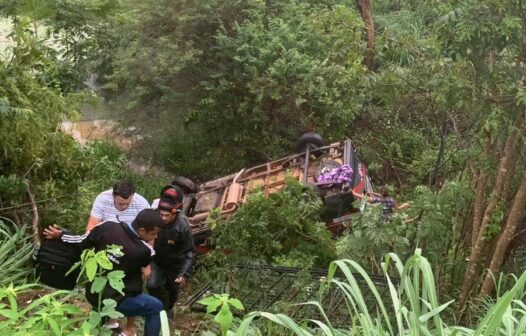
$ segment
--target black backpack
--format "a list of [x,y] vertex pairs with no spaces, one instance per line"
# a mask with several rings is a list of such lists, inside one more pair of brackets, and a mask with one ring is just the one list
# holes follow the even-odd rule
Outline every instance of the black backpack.
[[40,282],[51,287],[58,289],[72,290],[75,286],[78,275],[79,277],[80,267],[66,276],[66,274],[75,263],[80,260],[81,250],[79,244],[64,243],[61,239],[44,239],[35,254],[35,258],[36,274]]

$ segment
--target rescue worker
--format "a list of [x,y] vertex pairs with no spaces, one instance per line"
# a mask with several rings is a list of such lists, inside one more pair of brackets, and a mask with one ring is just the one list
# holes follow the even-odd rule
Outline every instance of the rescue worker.
[[169,316],[173,316],[173,308],[177,300],[180,287],[184,285],[193,272],[196,254],[194,248],[193,240],[190,226],[187,218],[181,213],[184,197],[182,189],[177,186],[168,185],[162,188],[158,205],[157,210],[163,221],[163,226],[153,244],[155,253],[151,266],[152,271],[147,283],[148,292],[153,296],[159,299],[162,303]]

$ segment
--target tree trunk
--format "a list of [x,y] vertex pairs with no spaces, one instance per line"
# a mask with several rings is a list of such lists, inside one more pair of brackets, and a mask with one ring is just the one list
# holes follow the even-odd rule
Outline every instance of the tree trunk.
[[512,205],[504,230],[499,238],[489,267],[489,271],[486,275],[479,296],[489,295],[493,288],[494,283],[492,275],[493,275],[500,271],[507,249],[515,234],[517,226],[522,218],[522,212],[526,205],[526,175],[524,173],[521,184],[514,198]]
[[480,266],[486,241],[484,235],[489,225],[494,211],[500,198],[507,176],[513,150],[514,149],[517,135],[516,132],[512,132],[507,138],[499,164],[493,190],[491,194],[481,222],[476,242],[472,249],[464,279],[460,293],[459,303],[457,309],[457,318],[462,315],[463,309],[477,280]]
[[477,179],[477,183],[473,208],[472,232],[471,239],[471,247],[473,248],[476,244],[481,223],[482,219],[482,215],[484,210],[485,200],[485,192],[488,176],[487,172],[481,170]]
[[373,17],[372,15],[371,0],[356,0],[356,4],[360,12],[362,18],[365,24],[366,35],[367,39],[367,50],[364,59],[364,63],[368,68],[370,70],[374,70],[374,64],[373,64],[375,44],[375,34]]
[[[520,162],[520,158],[519,151],[515,150],[512,157],[511,158],[511,162],[509,167],[509,171],[508,178],[505,183],[504,185],[502,194],[505,196],[504,201],[508,203],[510,205],[514,197],[513,196],[513,176],[515,173],[517,162]],[[504,229],[504,224],[503,227]]]
[[[476,243],[482,218],[483,211],[485,204],[485,195],[486,187],[488,176],[487,172],[483,169],[481,169],[478,176],[477,181],[473,211],[472,232],[471,247],[473,248]],[[488,137],[484,151],[484,159],[488,159],[491,149],[491,139]]]
[[40,245],[39,221],[39,217],[38,208],[35,199],[34,194],[33,194],[29,185],[27,185],[27,192],[32,208],[33,215],[32,222],[32,232],[33,230],[32,237],[33,242],[36,246]]

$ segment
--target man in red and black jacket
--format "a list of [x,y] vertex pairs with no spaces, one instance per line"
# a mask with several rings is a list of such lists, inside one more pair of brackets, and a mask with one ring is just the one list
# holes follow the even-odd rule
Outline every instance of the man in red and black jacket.
[[[63,234],[61,229],[51,226],[44,230],[45,237],[49,239],[60,239],[67,243],[80,245],[81,249],[93,248],[97,251],[104,250],[111,245],[118,245],[122,247],[122,255],[108,254],[108,259],[113,263],[113,270],[121,270],[125,273],[123,295],[119,293],[110,286],[106,286],[102,295],[103,299],[113,298],[117,303],[116,310],[127,316],[145,316],[144,336],[158,336],[160,332],[160,312],[163,308],[162,303],[154,297],[143,293],[143,287],[142,268],[150,264],[154,253],[152,249],[146,242],[155,239],[163,223],[158,213],[151,209],[143,209],[131,224],[107,221],[98,225],[91,231],[81,236]],[[97,307],[99,294],[91,293],[88,286],[86,292],[86,297],[93,306]]]
[[157,209],[163,221],[164,225],[161,229],[154,243],[155,254],[152,264],[152,272],[147,284],[148,292],[163,302],[164,309],[171,315],[171,311],[177,300],[179,289],[192,274],[195,262],[195,253],[191,229],[188,220],[184,215],[180,213],[184,198],[183,190],[177,186],[168,185],[161,190],[161,197]]

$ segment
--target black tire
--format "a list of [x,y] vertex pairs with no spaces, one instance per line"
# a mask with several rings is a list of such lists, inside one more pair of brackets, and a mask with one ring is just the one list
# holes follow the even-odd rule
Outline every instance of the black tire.
[[185,177],[181,176],[177,176],[172,180],[171,185],[176,185],[182,188],[186,195],[187,194],[193,194],[197,193],[199,189],[197,185],[191,180]]
[[315,180],[318,181],[319,176],[327,172],[337,168],[341,166],[342,165],[338,162],[333,160],[329,160],[327,161],[321,162],[317,168],[315,174]]
[[309,133],[304,133],[298,140],[296,144],[296,152],[302,152],[306,151],[307,147],[311,145],[316,148],[324,146],[324,141],[322,137],[317,133],[311,132],[307,132]]

